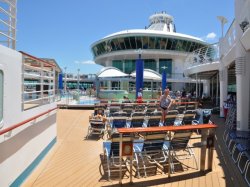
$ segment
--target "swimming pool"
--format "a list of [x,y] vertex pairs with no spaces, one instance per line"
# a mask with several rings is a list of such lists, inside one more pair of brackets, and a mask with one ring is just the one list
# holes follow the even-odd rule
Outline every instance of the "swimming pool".
[[95,99],[83,99],[85,100],[81,100],[76,104],[83,105],[93,105],[97,103],[100,103],[100,101]]

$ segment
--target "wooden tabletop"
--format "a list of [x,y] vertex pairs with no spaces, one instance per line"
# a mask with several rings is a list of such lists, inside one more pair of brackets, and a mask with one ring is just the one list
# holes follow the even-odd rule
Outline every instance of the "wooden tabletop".
[[191,125],[175,126],[171,126],[155,127],[137,128],[119,128],[116,130],[120,133],[128,133],[145,132],[154,132],[171,131],[189,130],[204,129],[206,129],[217,128],[218,126],[214,124],[200,124],[198,125]]

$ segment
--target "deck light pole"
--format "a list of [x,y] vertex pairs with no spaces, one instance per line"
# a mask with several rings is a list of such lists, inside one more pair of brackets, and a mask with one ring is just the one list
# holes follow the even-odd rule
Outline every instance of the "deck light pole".
[[217,18],[221,23],[221,29],[222,33],[221,37],[225,36],[224,35],[224,25],[228,22],[226,18],[222,16],[217,16]]

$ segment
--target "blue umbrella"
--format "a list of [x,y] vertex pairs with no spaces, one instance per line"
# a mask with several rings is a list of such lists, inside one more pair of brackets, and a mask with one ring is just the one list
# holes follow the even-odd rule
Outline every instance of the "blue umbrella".
[[141,58],[141,56],[139,53],[139,57],[136,61],[136,98],[138,97],[138,93],[141,87],[142,89],[143,87],[143,76],[144,66],[144,62]]

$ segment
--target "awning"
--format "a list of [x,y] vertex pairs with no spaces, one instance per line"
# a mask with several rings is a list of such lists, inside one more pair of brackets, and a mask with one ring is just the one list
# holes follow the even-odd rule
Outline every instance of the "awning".
[[[161,81],[161,75],[155,71],[154,71],[150,69],[144,69],[143,78],[149,80],[154,80]],[[130,76],[132,77],[136,77],[136,73],[135,71],[131,73]]]
[[129,75],[125,73],[124,73],[118,69],[114,67],[106,67],[102,69],[97,75],[98,78],[112,78],[125,77],[129,77]]

